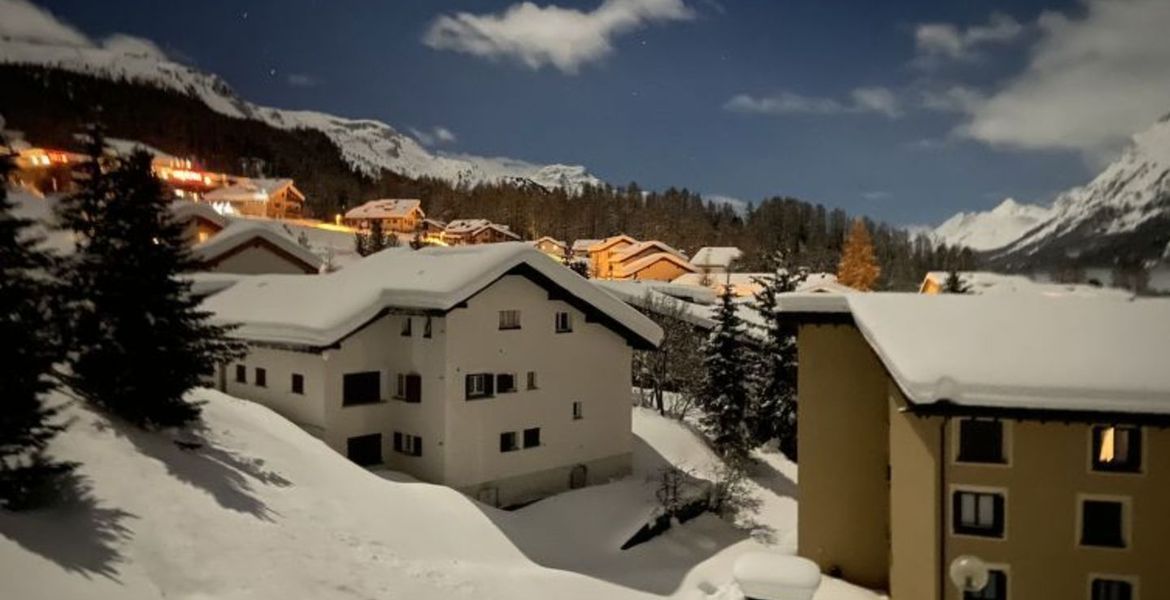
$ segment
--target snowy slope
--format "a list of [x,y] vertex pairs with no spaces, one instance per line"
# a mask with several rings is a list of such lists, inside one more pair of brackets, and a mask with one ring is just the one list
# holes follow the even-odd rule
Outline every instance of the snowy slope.
[[430,176],[454,183],[472,185],[483,182],[510,181],[532,182],[545,187],[562,187],[575,192],[585,185],[602,184],[583,167],[557,164],[540,165],[514,159],[481,157],[470,155],[437,155],[430,152],[414,139],[379,121],[345,118],[312,111],[297,111],[258,106],[238,97],[226,82],[217,76],[169,60],[155,53],[134,53],[105,47],[73,45],[51,45],[38,41],[0,39],[0,63],[39,65],[107,78],[151,85],[193,96],[215,111],[233,117],[259,120],[281,129],[307,128],[321,131],[335,143],[343,156],[356,170],[373,176],[384,169],[412,177]]
[[985,251],[1001,248],[1015,241],[1048,218],[1050,210],[1037,205],[1021,204],[1009,198],[991,210],[983,212],[960,212],[927,233],[937,242],[955,246],[965,246],[977,251]]

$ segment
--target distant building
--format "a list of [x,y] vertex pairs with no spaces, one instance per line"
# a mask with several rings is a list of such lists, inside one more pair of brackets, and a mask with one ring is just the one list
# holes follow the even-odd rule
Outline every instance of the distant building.
[[491,505],[512,506],[572,488],[608,481],[630,473],[632,444],[630,403],[632,348],[654,349],[663,331],[640,313],[522,243],[450,248],[388,249],[335,272],[317,277],[260,276],[244,279],[204,301],[217,322],[241,324],[231,334],[250,343],[249,355],[220,371],[219,386],[232,395],[260,402],[292,420],[359,464],[382,465],[433,483],[451,486]]
[[[1075,598],[1105,600],[1160,597],[1170,586],[1166,561],[1170,524],[1170,376],[1170,300],[1115,301],[1026,294],[925,296],[874,293],[842,295],[799,295],[781,300],[783,313],[799,323],[799,554],[817,562],[821,569],[870,588],[888,590],[891,597],[936,600],[971,598]],[[991,568],[989,586],[977,596],[958,594],[948,580],[948,565],[961,554],[979,557]]]
[[208,204],[188,201],[176,201],[171,204],[171,212],[175,220],[183,224],[185,228],[185,234],[189,244],[193,246],[206,241],[227,227],[227,219],[221,215]]
[[573,258],[588,261],[589,259],[589,248],[601,241],[596,239],[580,239],[573,242],[570,249]]
[[588,253],[590,265],[590,275],[595,278],[613,278],[615,269],[612,259],[613,256],[638,243],[636,239],[623,234],[606,238],[594,244],[588,248]]
[[707,276],[731,272],[732,263],[740,258],[743,253],[738,247],[701,247],[689,261],[700,273]]
[[203,196],[203,201],[216,205],[229,205],[234,213],[246,216],[285,219],[301,218],[304,213],[305,197],[295,186],[291,179],[262,179],[240,178],[226,186],[209,192]]
[[569,253],[567,244],[563,241],[558,240],[549,236],[544,236],[531,243],[534,247],[549,256],[563,261]]
[[323,260],[288,236],[275,230],[267,223],[241,219],[235,221],[203,242],[194,246],[192,253],[199,262],[202,271],[248,275],[255,274],[315,274],[321,271]]
[[449,245],[469,245],[508,242],[521,240],[520,236],[512,232],[508,226],[494,223],[486,219],[459,219],[450,221],[440,235],[442,241]]
[[425,218],[425,214],[421,207],[421,201],[416,199],[381,199],[367,202],[346,212],[343,219],[347,225],[362,230],[367,230],[374,220],[380,221],[384,232],[391,232],[411,234],[417,231]]

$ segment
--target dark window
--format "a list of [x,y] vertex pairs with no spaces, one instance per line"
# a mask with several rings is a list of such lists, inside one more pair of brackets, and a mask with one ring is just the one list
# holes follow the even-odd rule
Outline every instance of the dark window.
[[422,441],[421,437],[394,431],[393,438],[393,448],[395,452],[401,453],[409,456],[422,457]]
[[525,429],[523,433],[523,438],[524,448],[529,448],[541,446],[540,432],[541,432],[540,428],[531,428],[529,429]]
[[397,397],[407,402],[413,403],[417,403],[421,402],[421,376],[417,374],[399,374],[397,378]]
[[1122,472],[1140,472],[1142,457],[1142,436],[1140,427],[1120,426],[1098,426],[1093,428],[1093,454],[1092,459],[1093,469],[1097,471]]
[[572,404],[572,416],[573,420],[579,420],[583,418],[583,407],[582,402],[578,401],[574,401]]
[[1002,537],[1004,530],[1004,500],[1001,494],[963,491],[956,491],[953,496],[953,526],[955,533],[991,537]]
[[468,374],[465,378],[465,398],[469,400],[490,397],[494,395],[494,378],[492,374],[480,373],[478,374]]
[[295,373],[291,375],[291,389],[292,393],[297,394],[304,394],[304,380],[303,375]]
[[409,317],[405,317],[403,322],[401,332],[401,336],[408,337],[412,335],[412,319]]
[[555,330],[557,333],[572,332],[572,323],[570,313],[566,312],[557,312],[555,319]]
[[236,365],[235,370],[235,378],[236,382],[241,383],[247,383],[246,374],[246,367],[243,365]]
[[988,575],[989,575],[987,584],[983,589],[977,592],[965,592],[963,596],[963,600],[1004,600],[1008,598],[1007,591],[1007,573],[997,570],[989,570]]
[[962,419],[960,423],[959,438],[959,451],[958,460],[962,462],[981,463],[1006,463],[1003,448],[1003,422],[995,420]]
[[1081,544],[1087,546],[1095,546],[1121,548],[1126,546],[1123,530],[1123,506],[1121,502],[1101,500],[1083,500],[1082,507]]
[[505,432],[500,434],[500,452],[510,452],[518,450],[517,440],[517,436],[515,432]]
[[511,393],[516,391],[515,378],[514,374],[503,373],[501,374],[497,374],[496,379],[496,391],[499,393]]
[[376,371],[370,372],[351,373],[343,375],[343,397],[342,402],[343,406],[377,403],[381,401],[380,382],[380,373]]
[[529,371],[527,374],[527,390],[533,390],[537,389],[537,382],[536,373],[533,371]]
[[1093,579],[1091,589],[1091,600],[1133,600],[1133,585],[1129,582],[1120,580],[1100,579]]
[[432,318],[428,316],[424,322],[424,329],[423,338],[432,338]]
[[520,319],[520,310],[504,310],[499,312],[499,330],[512,330],[521,328]]
[[374,465],[382,463],[382,441],[381,434],[371,434],[362,436],[352,437],[347,439],[347,457],[352,461],[363,466]]
[[266,369],[262,368],[255,368],[255,385],[259,387],[266,387]]

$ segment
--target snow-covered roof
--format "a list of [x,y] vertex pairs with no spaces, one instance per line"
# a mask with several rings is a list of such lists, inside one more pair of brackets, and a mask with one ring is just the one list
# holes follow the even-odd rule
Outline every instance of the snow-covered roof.
[[293,185],[293,181],[289,179],[257,179],[242,179],[233,184],[208,192],[203,198],[208,202],[267,202],[272,196],[286,187]]
[[196,272],[183,274],[179,276],[191,283],[190,293],[195,296],[202,297],[218,293],[234,285],[242,280],[253,276],[241,274],[217,272]]
[[716,267],[729,268],[732,262],[742,256],[742,252],[739,248],[733,247],[703,247],[696,251],[690,262],[699,267]]
[[217,225],[221,228],[227,227],[227,219],[218,213],[211,205],[199,202],[183,201],[174,201],[169,207],[176,220],[185,221],[194,218],[201,218]]
[[638,242],[625,248],[615,254],[611,260],[614,262],[623,262],[649,249],[654,249],[660,252],[672,254],[678,257],[683,257],[682,253],[676,249],[660,241],[655,240]]
[[417,210],[421,211],[421,201],[417,199],[380,199],[369,201],[346,212],[345,219],[379,219],[401,217],[405,217]]
[[667,252],[657,252],[632,262],[618,265],[616,276],[621,277],[628,277],[662,260],[665,260],[687,271],[696,271],[695,267],[677,255]]
[[550,236],[543,236],[531,243],[534,245],[538,245],[546,242],[551,243],[563,249],[567,248],[567,245],[564,241],[558,240]]
[[202,262],[213,262],[218,258],[245,244],[258,239],[268,242],[292,256],[314,270],[320,269],[322,261],[318,256],[289,237],[279,232],[264,222],[245,219],[241,219],[233,222],[210,238],[194,247],[192,251],[195,257]]
[[[1068,284],[1037,282],[1023,275],[1008,274],[980,271],[965,271],[957,273],[961,281],[968,285],[972,294],[1030,294],[1051,297],[1067,297],[1110,298],[1129,301],[1134,295],[1126,290],[1083,284]],[[934,271],[927,274],[919,292],[928,292],[930,284],[942,287],[950,274],[945,271]]]
[[232,335],[249,340],[320,347],[333,344],[389,307],[447,311],[518,267],[531,270],[604,315],[644,344],[657,346],[663,331],[633,308],[522,242],[452,247],[428,247],[416,251],[405,248],[393,248],[374,254],[337,272],[316,276],[262,275],[241,282],[205,301],[203,307],[213,313],[217,322],[242,324]]
[[625,234],[614,236],[612,236],[598,241],[594,244],[588,247],[588,252],[599,252],[619,243],[634,244],[638,244],[637,240]]
[[593,246],[600,242],[602,240],[592,239],[580,239],[574,241],[571,248],[573,252],[587,251]]
[[509,226],[495,223],[485,219],[455,219],[446,224],[445,232],[458,235],[474,235],[485,229],[492,229],[507,236],[519,240],[520,236],[511,231]]
[[928,405],[945,400],[961,406],[1157,414],[1170,414],[1170,369],[1166,368],[1170,349],[1170,299],[1143,299],[1126,302],[1080,298],[1056,299],[1033,295],[925,295],[874,293],[836,297],[846,299],[856,324],[911,403]]

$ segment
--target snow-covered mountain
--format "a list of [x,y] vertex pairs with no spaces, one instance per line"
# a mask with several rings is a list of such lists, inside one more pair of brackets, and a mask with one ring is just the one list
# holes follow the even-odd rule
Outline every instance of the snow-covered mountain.
[[987,251],[1001,248],[1017,240],[1030,230],[1045,221],[1049,217],[1050,209],[1041,206],[1020,203],[1009,197],[990,211],[978,212],[959,212],[928,233],[937,243],[965,246],[977,251]]
[[585,185],[598,185],[603,183],[581,166],[557,164],[541,165],[514,159],[432,153],[413,138],[380,121],[346,118],[313,111],[288,110],[259,106],[240,98],[221,77],[169,60],[159,52],[92,45],[47,44],[43,42],[0,38],[0,63],[44,66],[107,78],[151,85],[193,96],[215,111],[232,117],[254,119],[282,129],[306,128],[321,131],[333,141],[346,161],[359,171],[372,176],[384,169],[411,177],[429,176],[460,184],[506,181],[529,181],[545,187],[578,191]]

